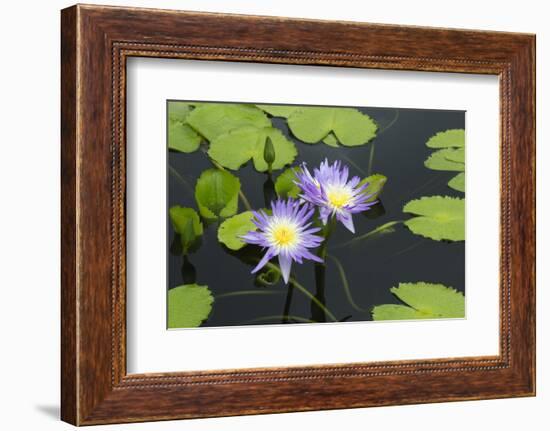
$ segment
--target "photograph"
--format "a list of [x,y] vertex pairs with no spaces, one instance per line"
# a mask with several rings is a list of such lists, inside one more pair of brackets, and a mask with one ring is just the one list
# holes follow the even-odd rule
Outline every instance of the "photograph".
[[466,319],[465,308],[465,156],[466,148],[465,111],[457,110],[271,104],[262,100],[255,104],[218,101],[166,100],[167,201],[167,285],[167,329],[284,324],[306,324],[427,319]]

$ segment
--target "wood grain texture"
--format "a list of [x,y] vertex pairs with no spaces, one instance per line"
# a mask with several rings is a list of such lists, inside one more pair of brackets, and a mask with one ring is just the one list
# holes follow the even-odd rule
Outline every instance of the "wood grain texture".
[[[230,15],[78,5],[62,12],[62,419],[76,425],[388,405],[533,395],[535,388],[535,184],[534,100],[535,40],[533,35]],[[500,355],[495,357],[442,358],[430,360],[257,369],[126,375],[125,324],[126,269],[125,250],[126,58],[133,56],[372,68],[493,74],[500,76],[501,134],[501,302]]]

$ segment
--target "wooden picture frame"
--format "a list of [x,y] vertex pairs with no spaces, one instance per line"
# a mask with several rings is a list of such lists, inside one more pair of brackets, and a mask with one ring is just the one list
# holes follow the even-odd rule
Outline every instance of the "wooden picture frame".
[[[77,5],[62,11],[61,43],[62,171],[62,373],[61,419],[79,425],[361,407],[535,395],[535,35],[233,15]],[[126,371],[125,272],[125,135],[126,59],[133,56],[330,66],[401,70],[454,72],[498,75],[500,79],[501,216],[500,223],[500,354],[496,356],[276,368],[128,375]]]

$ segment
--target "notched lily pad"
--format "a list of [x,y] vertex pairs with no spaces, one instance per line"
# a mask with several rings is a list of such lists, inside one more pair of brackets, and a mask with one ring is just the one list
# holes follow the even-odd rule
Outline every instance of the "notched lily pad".
[[429,148],[457,148],[465,146],[465,129],[450,129],[442,132],[439,132],[428,140],[426,144]]
[[323,144],[324,143],[329,146],[337,148],[339,147],[338,140],[334,134],[334,133],[330,132],[323,140]]
[[188,153],[196,151],[199,147],[202,139],[198,133],[191,127],[187,123],[187,118],[192,111],[192,107],[189,103],[183,102],[168,102],[168,145],[169,149],[181,152]]
[[209,169],[203,171],[196,184],[195,191],[195,196],[199,209],[200,214],[207,219],[216,219],[220,217],[225,218],[236,214],[238,206],[238,194],[240,190],[240,180],[229,172],[216,169]]
[[187,123],[191,126],[209,141],[212,141],[221,135],[243,127],[252,127],[261,128],[270,127],[271,123],[263,111],[253,105],[235,104],[207,103],[209,104],[203,104],[194,109],[187,117]]
[[[367,115],[353,108],[309,107],[301,107],[290,115],[288,119],[288,125],[294,136],[306,143],[315,144],[325,139],[328,139],[328,145],[335,146],[336,142],[346,146],[357,146],[362,145],[368,142],[376,136],[377,126],[375,122]],[[335,139],[327,137],[332,133]]]
[[461,172],[450,180],[448,183],[448,186],[453,189],[461,192],[465,192],[465,173]]
[[[432,153],[424,163],[427,168],[434,170],[464,172],[465,168],[464,159],[464,151],[460,149],[446,148]],[[461,162],[456,160],[463,160]]]
[[433,318],[433,317],[420,312],[410,307],[404,305],[392,304],[385,304],[376,306],[372,310],[372,317],[374,321],[393,320],[405,320],[426,319]]
[[287,169],[280,174],[275,181],[275,190],[278,196],[283,199],[292,198],[297,198],[300,193],[300,188],[296,185],[295,181],[297,181],[296,172],[298,172],[300,168],[298,167],[292,167]]
[[211,312],[214,299],[207,285],[187,284],[173,288],[168,291],[168,328],[192,328],[200,326],[203,321],[207,319]]
[[438,240],[461,241],[465,240],[465,200],[446,196],[430,196],[411,201],[404,206],[403,211],[416,216],[405,221],[404,224],[414,233],[431,239]]
[[274,117],[278,117],[287,118],[295,111],[300,108],[300,106],[290,105],[255,105],[260,109]]
[[229,218],[220,224],[217,235],[219,241],[232,250],[238,250],[244,247],[246,244],[240,237],[248,232],[256,229],[256,227],[252,221],[253,217],[253,213],[251,211],[247,211]]
[[203,226],[199,216],[194,209],[180,206],[174,206],[169,209],[169,214],[174,230],[179,236],[182,248],[182,251],[185,255],[195,247],[203,233]]
[[377,306],[372,309],[373,320],[400,320],[423,319],[450,318],[465,318],[465,299],[463,294],[450,287],[440,284],[421,282],[416,283],[401,283],[396,287],[389,290],[406,305],[389,304]]
[[253,160],[254,166],[259,172],[264,172],[268,170],[268,165],[264,157],[265,140],[269,137],[273,146],[275,157],[272,165],[272,169],[281,169],[286,165],[292,163],[298,153],[293,142],[289,141],[280,130],[272,127],[242,127],[223,134],[219,136],[211,142],[208,153],[210,157],[224,167],[231,169],[236,170],[251,159]]

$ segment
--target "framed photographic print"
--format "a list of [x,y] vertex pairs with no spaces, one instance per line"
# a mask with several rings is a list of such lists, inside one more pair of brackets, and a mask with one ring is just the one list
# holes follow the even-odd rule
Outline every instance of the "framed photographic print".
[[62,420],[80,425],[526,396],[535,394],[535,124],[534,35],[79,5],[62,12]]

